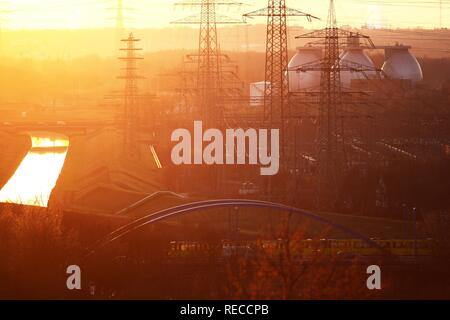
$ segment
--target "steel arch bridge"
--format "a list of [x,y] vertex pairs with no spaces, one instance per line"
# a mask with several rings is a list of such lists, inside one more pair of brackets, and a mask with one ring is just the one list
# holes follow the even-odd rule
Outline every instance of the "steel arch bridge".
[[308,219],[312,220],[339,230],[356,239],[360,239],[369,245],[380,250],[383,254],[390,254],[387,251],[374,241],[367,237],[349,228],[313,213],[309,211],[277,203],[257,200],[233,199],[220,199],[216,200],[211,200],[199,201],[164,209],[137,219],[123,226],[112,232],[89,248],[84,257],[87,258],[93,255],[102,248],[122,238],[127,235],[136,231],[146,226],[171,218],[182,215],[187,214],[206,209],[238,207],[247,207],[265,209],[273,209],[281,211],[300,215]]

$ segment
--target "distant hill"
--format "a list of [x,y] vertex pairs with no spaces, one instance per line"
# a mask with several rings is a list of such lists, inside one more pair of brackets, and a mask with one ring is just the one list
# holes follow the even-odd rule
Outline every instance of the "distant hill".
[[[89,55],[97,55],[107,57],[116,56],[120,42],[115,29],[82,29],[74,30],[3,30],[0,47],[0,55],[45,59],[51,58],[68,59]],[[400,43],[411,45],[415,54],[419,56],[436,57],[450,56],[450,30],[408,29],[352,29],[371,36],[376,45],[386,45]],[[196,50],[198,46],[198,27],[175,26],[159,29],[137,29],[129,30],[142,40],[141,45],[146,52],[155,52],[163,50]],[[219,39],[222,50],[229,51],[252,51],[265,52],[265,25],[248,25],[219,27]],[[295,36],[311,31],[300,27],[290,27],[289,32],[289,45],[292,50],[297,46],[304,45],[306,41],[295,40]]]

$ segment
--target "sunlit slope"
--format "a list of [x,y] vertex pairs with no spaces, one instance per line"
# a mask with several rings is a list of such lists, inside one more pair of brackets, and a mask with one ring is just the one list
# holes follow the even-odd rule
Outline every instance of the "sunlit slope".
[[161,179],[162,172],[158,167],[149,145],[142,145],[142,153],[140,157],[125,153],[122,145],[123,139],[121,131],[111,128],[106,128],[87,135],[71,139],[71,147],[68,153],[66,162],[51,198],[50,206],[61,207],[68,211],[91,212],[113,214],[148,195],[165,189],[162,184]]
[[0,132],[0,190],[13,174],[31,146],[31,142],[30,138],[26,135],[13,135]]

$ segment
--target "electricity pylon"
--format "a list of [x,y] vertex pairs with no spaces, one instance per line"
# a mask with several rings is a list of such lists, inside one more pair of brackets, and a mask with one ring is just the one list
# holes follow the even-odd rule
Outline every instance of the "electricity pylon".
[[345,135],[344,113],[342,99],[341,71],[362,72],[375,72],[381,71],[375,68],[348,61],[340,61],[340,48],[348,45],[349,39],[365,42],[364,47],[369,48],[376,48],[368,36],[338,28],[334,4],[334,0],[330,0],[330,4],[326,28],[296,37],[296,39],[303,38],[320,39],[308,44],[324,47],[324,58],[304,65],[291,68],[290,71],[304,72],[311,71],[320,71],[321,75],[317,139],[316,144],[319,170],[318,179],[318,206],[323,208],[333,206],[337,200],[341,178],[346,168]]
[[140,41],[140,39],[136,39],[131,32],[128,37],[128,38],[120,40],[127,45],[125,48],[119,49],[127,54],[123,57],[118,58],[125,62],[125,74],[117,78],[125,80],[125,83],[123,97],[123,113],[124,135],[124,143],[125,151],[130,155],[135,155],[139,156],[139,128],[140,124],[139,117],[139,99],[138,80],[144,78],[138,74],[137,61],[144,58],[136,56],[136,52],[142,50],[142,48],[137,48],[136,43]]
[[[288,52],[288,28],[287,21],[288,17],[305,17],[310,21],[318,18],[307,13],[286,7],[286,0],[268,0],[267,7],[245,14],[243,18],[256,17],[267,17],[266,41],[265,77],[264,106],[263,121],[266,126],[280,130],[280,149],[279,147],[282,178],[281,186],[274,187],[272,179],[267,180],[264,188],[269,198],[273,198],[275,190],[284,197],[287,193],[285,191],[290,188],[290,184],[293,171],[295,171],[295,148],[292,137],[295,133],[291,127],[290,123],[291,117],[289,97],[289,83],[287,70],[289,61]],[[291,179],[288,181],[283,179]]]
[[219,127],[223,120],[223,106],[220,100],[224,90],[223,80],[224,80],[223,68],[222,64],[224,57],[221,52],[218,37],[217,24],[232,24],[243,23],[241,21],[222,15],[217,12],[218,7],[225,6],[241,6],[242,3],[229,0],[194,0],[192,1],[184,1],[176,3],[177,6],[200,7],[200,13],[172,22],[174,24],[197,24],[200,26],[199,35],[198,53],[196,57],[191,55],[190,58],[196,58],[197,66],[196,88],[197,96],[197,106],[195,111],[202,117],[203,121]]
[[286,7],[286,0],[268,0],[268,5],[264,8],[245,14],[243,18],[254,17],[267,17],[265,79],[264,116],[264,120],[272,127],[283,127],[286,120],[289,119],[289,101],[288,103],[289,88],[288,77],[286,73],[288,65],[288,50],[287,17],[305,17],[310,21],[318,18],[304,12]]

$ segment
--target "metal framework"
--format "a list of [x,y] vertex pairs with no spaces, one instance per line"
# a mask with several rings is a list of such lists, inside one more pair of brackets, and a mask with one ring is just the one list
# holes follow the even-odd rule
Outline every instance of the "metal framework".
[[310,21],[318,18],[304,12],[286,7],[286,0],[268,0],[268,5],[264,8],[245,14],[243,18],[256,17],[267,17],[266,51],[265,74],[264,120],[271,127],[278,127],[283,132],[282,128],[290,115],[289,104],[289,87],[288,78],[286,74],[288,63],[287,17],[305,17]]
[[[291,182],[292,174],[296,172],[295,142],[290,138],[294,135],[295,126],[291,120],[291,112],[289,98],[289,79],[287,72],[289,60],[288,53],[288,30],[287,21],[288,17],[305,17],[310,21],[318,18],[307,13],[286,7],[286,0],[268,0],[267,7],[245,14],[243,19],[255,17],[267,17],[266,36],[265,82],[264,99],[264,111],[262,120],[265,126],[278,129],[280,130],[280,158],[282,163],[281,170],[284,177],[290,179],[290,181],[285,181],[280,185],[276,187],[277,192],[286,195],[286,190],[292,187],[289,183]],[[269,179],[265,185],[264,189],[270,200],[273,199],[275,187],[273,183],[281,184]]]
[[[199,38],[197,54],[187,55],[183,67],[185,69],[182,73],[184,81],[182,91],[185,98],[185,107],[188,114],[201,119],[207,127],[222,128],[226,126],[224,116],[228,102],[241,94],[240,82],[236,69],[227,55],[221,53],[217,28],[217,24],[236,24],[243,23],[242,19],[238,20],[222,15],[216,11],[223,7],[239,7],[244,4],[230,0],[187,0],[176,3],[177,6],[191,7],[198,8],[200,12],[186,18],[172,22],[174,24],[199,24]],[[201,173],[204,184],[209,192],[214,193],[223,188],[220,178],[226,173],[217,167],[206,167]],[[189,68],[196,66],[195,71]]]
[[126,56],[118,58],[125,63],[125,74],[117,78],[125,80],[123,99],[123,103],[124,111],[123,115],[124,131],[124,141],[125,151],[130,155],[139,155],[139,139],[138,135],[139,125],[139,99],[138,80],[144,78],[137,74],[137,61],[144,58],[136,56],[136,52],[142,50],[142,48],[137,48],[136,43],[140,41],[140,39],[136,39],[131,32],[128,37],[128,38],[120,40],[126,44],[126,48],[121,48],[120,50],[125,52]]
[[123,32],[124,28],[125,30],[124,13],[123,0],[117,0],[117,4],[116,23],[116,30],[119,32]]
[[145,216],[135,220],[117,229],[87,249],[84,259],[90,257],[106,246],[146,226],[178,216],[202,210],[211,209],[230,208],[256,208],[277,210],[281,212],[286,212],[300,215],[306,218],[320,223],[341,231],[350,236],[364,241],[371,247],[378,248],[382,254],[390,254],[378,244],[367,237],[351,229],[315,214],[306,210],[277,203],[257,200],[235,199],[220,199],[218,200],[209,200],[190,203],[174,207],[161,210],[157,212],[151,213]]
[[[342,111],[339,47],[339,37],[333,0],[331,0],[327,24],[325,31],[325,55],[321,77],[321,93],[320,98],[318,148],[319,172],[319,195],[323,195],[327,199],[334,199],[337,195],[337,175],[343,171],[342,158],[345,153],[343,126],[339,126],[338,122]],[[324,201],[319,198],[319,203]]]
[[178,6],[189,6],[200,7],[200,14],[191,16],[184,19],[171,22],[175,24],[197,24],[200,26],[198,52],[197,56],[190,55],[189,59],[194,59],[197,64],[197,75],[196,84],[197,98],[195,112],[200,114],[204,122],[218,126],[222,123],[224,110],[220,97],[223,93],[223,88],[224,74],[222,64],[225,59],[221,52],[218,39],[217,24],[234,24],[243,22],[218,14],[216,11],[219,6],[241,6],[242,3],[232,1],[220,0],[196,0],[192,1],[186,1],[177,3]]
[[201,7],[201,18],[199,38],[198,78],[197,82],[200,93],[200,109],[205,121],[212,123],[217,123],[217,119],[222,119],[222,110],[219,108],[217,100],[221,85],[220,60],[220,51],[218,46],[217,29],[215,3],[206,0]]
[[318,129],[316,145],[319,168],[318,185],[318,206],[323,207],[330,207],[337,201],[339,182],[346,166],[346,141],[344,125],[344,118],[348,116],[343,107],[343,96],[351,94],[364,94],[360,92],[343,92],[340,75],[341,71],[363,72],[374,71],[380,71],[374,68],[347,61],[340,61],[340,48],[349,45],[352,41],[359,44],[361,40],[365,43],[359,46],[366,48],[374,48],[374,45],[368,36],[344,30],[338,28],[334,4],[334,0],[330,0],[330,4],[326,28],[296,37],[297,39],[304,38],[320,39],[308,44],[324,47],[324,59],[293,68],[299,72],[310,71],[321,71],[318,120]]
[[133,11],[133,7],[125,3],[125,0],[117,0],[114,6],[107,8],[112,12],[114,12],[114,16],[110,16],[110,20],[114,21],[114,24],[116,36],[116,41],[120,40],[126,36],[126,22],[133,19],[129,14],[130,11]]

